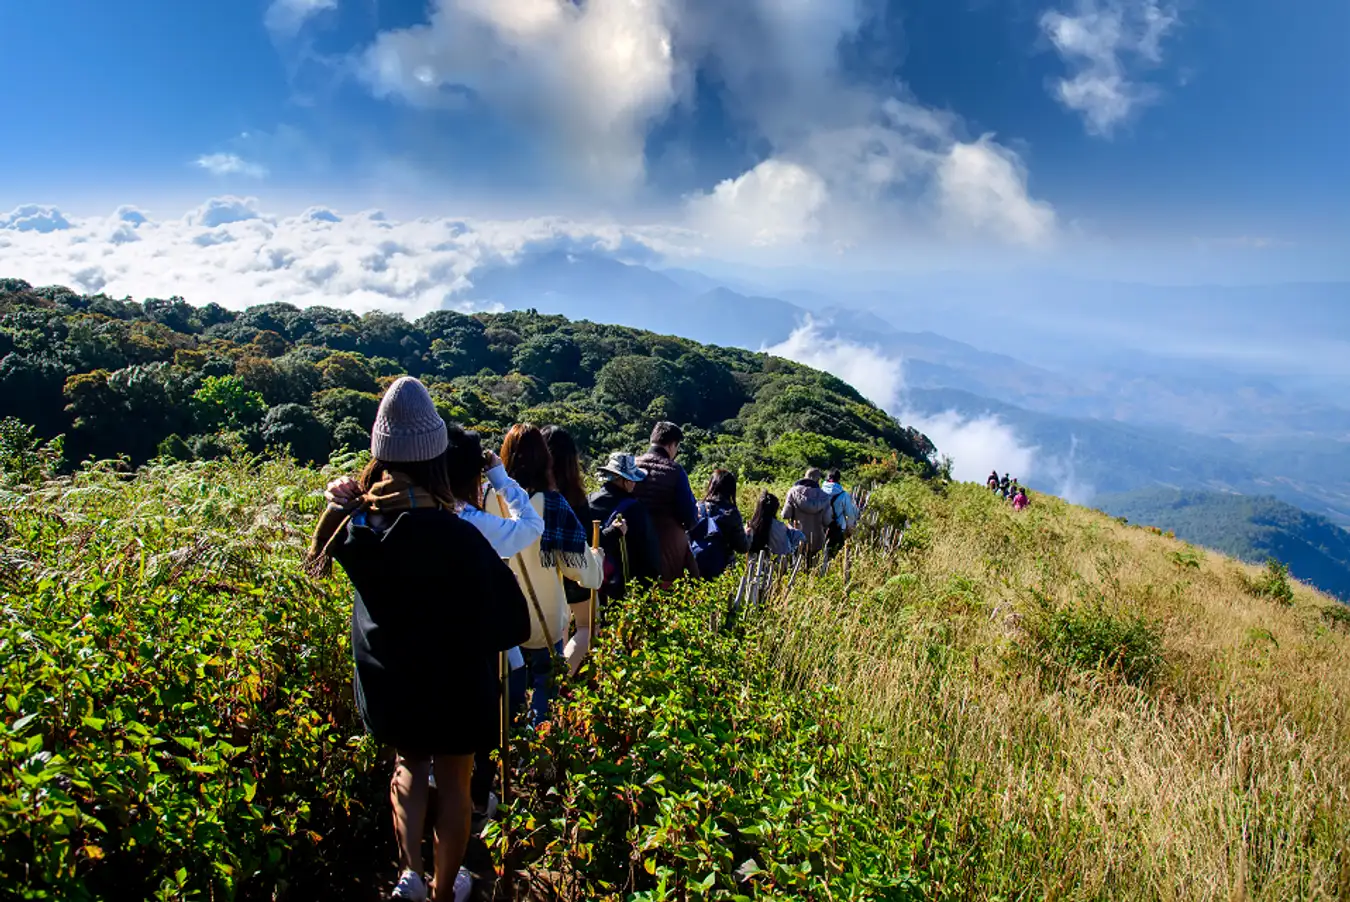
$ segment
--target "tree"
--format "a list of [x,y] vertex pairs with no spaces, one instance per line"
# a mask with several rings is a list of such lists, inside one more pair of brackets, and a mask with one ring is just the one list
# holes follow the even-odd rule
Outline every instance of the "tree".
[[338,352],[328,356],[319,366],[323,378],[322,383],[325,389],[348,389],[361,392],[374,392],[379,389],[375,376],[361,355],[348,352]]
[[659,398],[664,398],[663,406],[670,416],[679,417],[683,415],[688,392],[686,382],[673,364],[659,358],[633,355],[618,358],[605,365],[597,379],[597,389],[607,397],[636,411],[644,411]]
[[208,376],[192,396],[195,416],[199,425],[207,432],[221,429],[240,430],[257,423],[265,414],[267,407],[261,394],[247,389],[237,376]]
[[534,335],[516,347],[513,356],[513,368],[523,374],[535,377],[546,383],[578,381],[581,374],[581,350],[569,336],[553,334]]
[[300,462],[317,463],[327,460],[330,441],[329,431],[322,421],[306,407],[292,402],[270,408],[263,420],[261,430],[262,439],[267,446],[286,449]]
[[335,388],[322,391],[315,395],[313,404],[316,414],[336,432],[337,425],[347,419],[355,420],[368,434],[374,423],[381,397],[372,393],[366,393],[344,388]]

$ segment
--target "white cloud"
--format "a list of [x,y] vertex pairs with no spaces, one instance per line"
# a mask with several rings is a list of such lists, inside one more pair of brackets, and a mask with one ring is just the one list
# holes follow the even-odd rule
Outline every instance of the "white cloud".
[[833,374],[849,384],[874,403],[888,410],[895,410],[903,394],[903,370],[900,362],[888,357],[878,349],[859,345],[844,339],[828,336],[817,322],[810,319],[781,343],[761,350],[765,353],[781,357]]
[[819,322],[807,321],[782,343],[761,350],[833,374],[853,386],[868,399],[928,436],[941,455],[952,458],[954,476],[959,480],[983,483],[992,469],[1018,477],[1024,484],[1050,486],[1056,494],[1075,503],[1085,503],[1092,498],[1093,488],[1082,483],[1076,476],[1077,443],[1074,439],[1067,459],[1047,454],[1022,440],[1014,427],[992,413],[972,416],[952,410],[932,414],[918,413],[910,407],[904,388],[903,362],[871,347],[831,334]]
[[[697,78],[710,76],[743,139],[765,150],[744,172],[693,193],[686,201],[687,222],[724,246],[761,247],[820,241],[822,246],[856,246],[878,241],[878,236],[930,232],[940,224],[947,230],[1020,245],[1054,226],[1048,205],[1028,197],[1021,159],[987,137],[969,146],[992,162],[979,173],[995,179],[978,204],[940,206],[939,167],[962,146],[960,117],[921,105],[898,83],[869,88],[842,72],[840,49],[876,12],[869,0],[840,0],[832,3],[773,0],[587,0],[433,0],[426,24],[381,33],[361,55],[359,69],[373,93],[423,107],[487,111],[535,138],[541,160],[562,172],[580,175],[590,197],[621,198],[645,187],[647,139],[658,122],[692,112]],[[961,221],[967,212],[978,214],[978,221]]]
[[1135,81],[1132,70],[1137,66],[1161,63],[1161,41],[1178,21],[1175,9],[1156,0],[1079,0],[1073,13],[1048,10],[1041,16],[1041,27],[1070,70],[1069,77],[1055,81],[1055,95],[1067,107],[1082,115],[1089,133],[1107,137],[1139,107],[1154,101],[1159,94],[1155,86]]
[[[347,215],[314,207],[296,216],[274,216],[261,209],[256,199],[229,196],[212,198],[180,218],[155,219],[126,206],[109,216],[69,220],[53,208],[23,207],[0,222],[16,221],[24,230],[8,224],[0,242],[0,274],[22,278],[34,284],[64,284],[85,291],[102,291],[114,296],[150,297],[180,295],[199,305],[213,301],[235,308],[277,300],[304,306],[319,304],[365,311],[378,308],[415,317],[444,306],[480,305],[473,292],[473,277],[481,268],[508,265],[530,254],[561,250],[605,254],[627,260],[685,251],[687,236],[665,227],[639,229],[547,218],[518,221],[470,221],[446,218],[394,221],[376,210]],[[69,223],[63,230],[37,231],[28,224],[36,221]]]
[[240,175],[251,178],[259,179],[267,177],[268,171],[263,165],[247,161],[233,153],[214,153],[200,156],[193,164],[217,176]]
[[973,143],[954,143],[937,169],[937,183],[943,220],[950,230],[960,233],[990,233],[1011,243],[1038,245],[1047,241],[1054,233],[1055,215],[1049,204],[1034,200],[1027,194],[1025,169],[1017,155],[993,142],[986,136]]
[[6,215],[0,215],[0,228],[21,232],[30,232],[47,233],[69,229],[71,225],[55,207],[32,204],[19,206]]
[[785,242],[799,242],[819,230],[817,215],[828,199],[828,191],[823,180],[817,173],[798,164],[770,158],[735,179],[727,179],[717,185],[712,192],[692,198],[689,204],[691,224],[712,236],[761,246]]
[[643,155],[647,128],[676,100],[675,63],[664,3],[627,0],[591,0],[583,5],[559,0],[434,0],[428,24],[381,33],[364,54],[361,73],[377,95],[400,98],[416,106],[437,107],[461,104],[467,92],[532,128],[543,127],[552,146],[550,157],[565,169],[581,176],[590,187],[627,189],[642,183],[645,169]]
[[264,16],[264,24],[273,35],[279,38],[290,38],[295,36],[309,19],[321,12],[336,9],[338,5],[337,0],[273,0]]

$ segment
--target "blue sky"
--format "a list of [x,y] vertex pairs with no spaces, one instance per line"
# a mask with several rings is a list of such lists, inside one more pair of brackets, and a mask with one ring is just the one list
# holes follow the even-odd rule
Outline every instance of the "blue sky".
[[104,215],[125,202],[175,216],[217,194],[248,196],[281,215],[321,204],[351,210],[378,205],[394,216],[523,217],[544,214],[663,226],[704,236],[701,252],[780,261],[817,253],[827,260],[940,257],[948,266],[975,259],[1149,273],[1162,280],[1200,278],[1231,264],[1251,279],[1350,278],[1350,176],[1345,149],[1350,135],[1350,5],[1341,0],[1303,0],[1296,10],[1265,0],[927,0],[905,3],[786,0],[667,0],[661,2],[534,0],[230,0],[48,0],[1,5],[0,116],[11,137],[0,146],[0,212],[28,203],[55,204],[68,216]]

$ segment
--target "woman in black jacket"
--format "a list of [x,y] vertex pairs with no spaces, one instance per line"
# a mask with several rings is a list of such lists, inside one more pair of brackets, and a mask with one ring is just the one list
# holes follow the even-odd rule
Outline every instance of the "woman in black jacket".
[[528,609],[513,574],[477,529],[457,516],[446,460],[447,430],[424,386],[414,378],[397,379],[382,399],[372,435],[372,461],[359,476],[361,498],[347,507],[330,505],[315,535],[310,558],[320,569],[336,559],[355,586],[352,637],[357,707],[369,733],[398,752],[390,793],[402,869],[393,898],[427,900],[421,848],[428,793],[428,774],[433,758],[438,786],[435,865],[430,899],[463,901],[469,894],[472,876],[460,866],[470,833],[470,785],[476,749],[492,747],[499,721],[497,654],[529,636]]
[[724,469],[716,469],[708,484],[703,501],[698,504],[698,519],[689,534],[701,578],[716,579],[731,563],[737,554],[746,554],[749,546],[742,517],[737,506],[737,474]]

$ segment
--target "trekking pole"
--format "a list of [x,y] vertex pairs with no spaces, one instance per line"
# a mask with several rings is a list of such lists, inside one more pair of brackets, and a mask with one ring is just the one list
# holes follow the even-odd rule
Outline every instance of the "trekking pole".
[[850,543],[845,543],[843,550],[843,577],[845,596],[847,599],[850,589]]
[[[501,786],[501,804],[509,807],[510,791],[509,739],[510,729],[510,714],[509,683],[510,669],[508,651],[501,651],[499,655],[498,667],[501,688],[500,703],[499,744],[499,767]],[[507,841],[506,845],[509,850],[509,814],[505,814],[502,819],[503,833]]]
[[[591,644],[596,643],[598,636],[600,612],[599,588],[591,589],[591,619]],[[600,520],[592,520],[592,549],[599,549],[601,524]],[[625,564],[624,570],[626,574],[626,554],[622,554]]]

